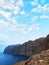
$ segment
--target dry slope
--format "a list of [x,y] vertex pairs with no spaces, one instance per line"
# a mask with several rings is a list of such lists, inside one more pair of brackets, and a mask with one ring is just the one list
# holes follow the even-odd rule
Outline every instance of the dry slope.
[[14,64],[15,65],[49,65],[49,49],[47,50],[41,52],[41,53],[34,55],[31,56],[28,60],[24,61]]

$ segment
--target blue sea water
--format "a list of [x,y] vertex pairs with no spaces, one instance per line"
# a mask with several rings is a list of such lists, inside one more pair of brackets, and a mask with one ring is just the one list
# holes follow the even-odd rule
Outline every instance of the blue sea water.
[[11,65],[15,63],[19,62],[23,60],[25,60],[29,57],[23,56],[15,56],[13,55],[0,53],[0,65]]

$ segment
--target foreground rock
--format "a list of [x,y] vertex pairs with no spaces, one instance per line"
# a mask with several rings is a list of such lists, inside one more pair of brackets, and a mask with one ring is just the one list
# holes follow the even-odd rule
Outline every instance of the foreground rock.
[[41,53],[34,55],[31,56],[28,60],[24,61],[14,64],[15,65],[49,65],[49,49],[47,50],[41,52]]
[[25,55],[29,56],[39,53],[44,50],[49,49],[49,34],[47,37],[43,38],[36,39],[35,41],[29,41],[24,43],[24,44],[16,46],[17,45],[13,46],[8,46],[6,49],[5,47],[4,53],[8,54],[19,55]]

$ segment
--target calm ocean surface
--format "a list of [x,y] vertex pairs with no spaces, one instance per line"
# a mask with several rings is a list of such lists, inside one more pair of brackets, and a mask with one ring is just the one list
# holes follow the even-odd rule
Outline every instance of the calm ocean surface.
[[0,53],[0,65],[11,65],[17,62],[19,62],[23,60],[25,60],[29,57],[23,56],[13,56],[13,55]]

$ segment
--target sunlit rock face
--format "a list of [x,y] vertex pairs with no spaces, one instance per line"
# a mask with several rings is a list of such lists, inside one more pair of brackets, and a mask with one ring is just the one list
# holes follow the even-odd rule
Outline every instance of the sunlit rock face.
[[9,46],[5,48],[4,53],[16,55],[26,55],[30,56],[38,53],[44,50],[49,49],[49,35],[46,36],[48,37],[43,37],[35,40],[33,41],[29,40],[31,41],[26,42],[21,45],[16,46],[16,45]]

